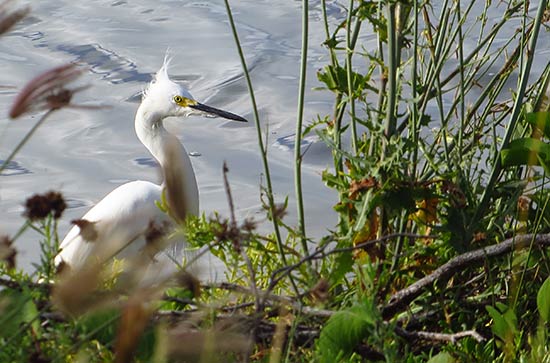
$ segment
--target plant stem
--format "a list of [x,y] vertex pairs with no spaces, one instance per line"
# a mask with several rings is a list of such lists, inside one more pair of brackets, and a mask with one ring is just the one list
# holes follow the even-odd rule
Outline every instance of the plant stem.
[[527,57],[519,79],[519,85],[509,122],[507,126],[506,131],[499,148],[495,154],[493,162],[494,162],[489,179],[486,185],[479,203],[468,227],[468,235],[471,235],[480,218],[488,207],[488,202],[494,191],[495,184],[502,170],[500,155],[501,151],[507,148],[517,124],[522,107],[530,71],[534,57],[532,55],[537,43],[540,26],[546,7],[547,0],[540,0],[536,16],[533,25],[533,30],[527,48]]
[[388,78],[386,118],[384,130],[385,139],[385,144],[388,144],[390,138],[395,134],[396,126],[396,117],[395,112],[397,93],[396,85],[397,86],[396,76],[397,68],[396,42],[395,11],[395,4],[389,1],[386,6],[387,10],[387,23],[388,45]]
[[355,111],[355,102],[352,75],[353,77],[352,66],[352,54],[353,56],[351,26],[353,18],[353,4],[354,0],[350,0],[348,12],[346,31],[346,71],[348,91],[348,101],[350,106],[351,128],[351,145],[354,156],[355,154],[356,156],[358,151],[357,146],[358,141],[357,136],[357,131]]
[[303,155],[301,151],[302,137],[302,131],[306,78],[308,46],[308,26],[309,18],[308,0],[302,0],[302,46],[301,53],[300,76],[298,95],[298,102],[296,128],[294,151],[295,165],[294,171],[295,181],[295,194],[297,209],[299,236],[303,251],[305,255],[309,254],[308,249],[306,235],[303,196],[301,167]]
[[10,154],[4,161],[0,167],[0,175],[13,159],[15,156],[21,149],[29,140],[35,132],[42,124],[56,109],[49,109],[36,123],[27,133],[21,141],[17,145]]
[[[261,153],[263,166],[266,180],[266,188],[273,225],[277,246],[282,262],[285,266],[288,265],[285,251],[285,247],[283,243],[277,218],[276,207],[274,198],[269,166],[267,158],[267,149],[263,142],[261,125],[257,106],[251,80],[250,76],[235,24],[230,6],[229,0],[224,0],[229,22],[241,63],[249,92],[253,110],[255,125],[257,133],[258,145]],[[299,293],[297,286],[293,278],[289,274],[289,278],[293,287],[297,294]]]

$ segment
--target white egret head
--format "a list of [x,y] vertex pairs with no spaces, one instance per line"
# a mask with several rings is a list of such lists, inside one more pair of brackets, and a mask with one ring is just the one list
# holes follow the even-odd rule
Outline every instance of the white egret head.
[[244,118],[235,114],[202,104],[195,100],[191,94],[182,86],[172,81],[168,75],[168,70],[169,60],[165,59],[164,64],[156,74],[154,81],[152,81],[144,92],[144,96],[142,102],[146,107],[149,112],[158,114],[161,118],[174,116],[175,117],[185,117],[194,114],[209,116],[220,117],[236,121],[247,122]]

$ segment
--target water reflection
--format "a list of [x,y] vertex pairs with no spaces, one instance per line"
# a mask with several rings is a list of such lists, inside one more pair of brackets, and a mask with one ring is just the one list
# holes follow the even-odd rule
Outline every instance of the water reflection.
[[[24,167],[17,162],[12,160],[7,165],[0,175],[1,176],[14,176],[19,175],[32,174],[32,172],[28,169]],[[2,165],[5,161],[0,159],[0,165]]]
[[152,77],[151,73],[141,73],[134,62],[117,54],[113,51],[104,48],[100,45],[96,44],[78,45],[73,45],[66,44],[62,45],[58,45],[56,49],[75,56],[78,62],[86,64],[90,66],[90,71],[94,73],[102,75],[102,79],[106,80],[114,84],[132,82],[139,82],[146,83],[151,81]]

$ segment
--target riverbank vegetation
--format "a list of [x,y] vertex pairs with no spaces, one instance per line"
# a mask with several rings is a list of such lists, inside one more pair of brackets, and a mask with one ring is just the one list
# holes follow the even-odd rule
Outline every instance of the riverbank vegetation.
[[[261,195],[266,220],[236,220],[231,193],[231,169],[224,164],[223,181],[231,215],[191,217],[173,233],[185,234],[190,251],[174,279],[156,286],[141,287],[129,284],[126,273],[139,273],[139,265],[117,260],[75,271],[61,271],[52,263],[59,244],[56,225],[66,205],[57,191],[28,198],[21,230],[34,229],[42,235],[42,256],[34,274],[25,273],[16,267],[18,234],[0,238],[0,286],[0,362],[231,362],[550,362],[550,254],[550,196],[546,171],[550,172],[550,139],[549,62],[536,54],[538,41],[548,29],[547,1],[340,1],[329,5],[344,8],[347,16],[335,24],[326,1],[302,2],[303,39],[294,154],[295,180],[296,221],[286,217],[287,200],[277,200],[273,193],[264,125],[255,105],[253,87],[228,0],[224,1],[249,90],[265,177]],[[337,219],[320,240],[308,237],[302,194],[301,167],[304,153],[301,138],[313,134],[332,151],[332,160],[322,176],[328,192],[337,194]],[[44,108],[47,116],[71,104],[71,95],[82,88],[69,86],[79,75],[73,66],[61,66],[30,82],[15,101],[11,116],[17,118]],[[309,18],[312,5],[322,10],[327,65],[318,71],[318,80],[306,80]],[[334,96],[334,111],[315,120],[303,120],[304,90],[315,87]],[[211,253],[225,265],[225,281],[206,284],[195,276],[200,255]],[[152,246],[165,237],[165,231],[147,230]],[[257,223],[269,223],[272,233],[259,233]],[[19,13],[3,13],[1,22]],[[31,142],[32,129],[22,143]]]

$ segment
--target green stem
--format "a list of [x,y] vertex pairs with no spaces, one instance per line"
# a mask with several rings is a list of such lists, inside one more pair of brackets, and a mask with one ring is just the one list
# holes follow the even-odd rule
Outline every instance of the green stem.
[[[413,101],[411,106],[412,110],[412,116],[411,129],[413,145],[418,145],[413,149],[412,162],[412,169],[410,172],[413,176],[413,178],[416,178],[418,161],[419,140],[420,122],[418,108],[418,101]],[[414,25],[413,36],[414,40],[413,47],[413,55],[418,54],[419,49],[418,18],[419,13],[417,1],[414,1],[413,9],[414,13]],[[418,56],[413,56],[413,61],[411,73],[412,83],[412,89],[411,91],[413,100],[417,100],[418,74]]]
[[308,45],[308,19],[309,15],[308,0],[302,0],[302,41],[301,58],[297,116],[294,153],[295,163],[294,173],[295,179],[295,193],[297,208],[298,222],[298,226],[302,248],[305,255],[309,255],[306,236],[303,196],[301,167],[303,155],[301,151],[302,137],[302,130],[306,80]]
[[351,139],[351,143],[353,154],[356,155],[358,151],[357,146],[358,141],[357,136],[357,131],[355,111],[355,104],[353,84],[352,75],[353,75],[352,68],[352,60],[353,50],[351,49],[352,43],[352,39],[351,26],[353,18],[353,4],[354,0],[350,0],[348,12],[346,31],[346,70],[348,90],[348,101],[350,106],[351,128],[352,135]]
[[386,138],[385,143],[389,142],[389,139],[395,134],[396,128],[396,117],[395,112],[397,93],[397,82],[396,78],[397,74],[396,33],[395,35],[396,28],[395,19],[395,4],[389,2],[387,5],[387,23],[388,45],[388,67],[387,100],[386,118],[384,132]]
[[[246,81],[253,109],[254,118],[257,134],[258,144],[261,152],[262,160],[266,181],[266,188],[276,241],[281,260],[284,265],[288,265],[285,251],[285,247],[283,243],[277,218],[276,207],[274,198],[269,166],[267,158],[267,150],[263,142],[261,125],[257,106],[251,80],[250,76],[235,24],[230,6],[229,0],[224,0],[229,22],[241,63]],[[296,293],[299,294],[298,288],[291,275],[289,275],[290,280]]]
[[[482,195],[481,200],[476,209],[468,229],[468,234],[471,235],[480,218],[488,207],[489,200],[494,191],[494,187],[502,170],[500,155],[500,151],[507,148],[511,140],[514,131],[519,120],[519,116],[522,108],[529,75],[534,57],[530,56],[526,57],[524,66],[520,75],[518,91],[515,100],[509,122],[506,129],[505,134],[500,145],[495,154],[493,167],[489,179]],[[540,0],[535,20],[534,19],[533,30],[527,46],[527,54],[532,55],[536,47],[540,26],[546,7],[547,0]]]
[[321,6],[322,10],[323,22],[327,44],[331,59],[331,64],[334,68],[337,64],[337,60],[335,52],[333,47],[328,45],[328,41],[331,39],[329,25],[328,20],[328,16],[326,10],[326,0],[321,0]]
[[457,167],[460,168],[463,160],[461,150],[463,150],[463,134],[465,130],[466,121],[465,118],[466,111],[465,113],[465,79],[464,70],[466,66],[464,62],[463,39],[463,33],[462,29],[463,23],[460,19],[461,13],[460,1],[457,1],[457,17],[459,18],[458,31],[458,52],[460,75],[459,91],[460,107],[459,115],[460,121],[460,128],[458,134],[458,163]]
[[35,132],[42,124],[47,118],[50,115],[56,110],[50,108],[36,123],[27,133],[21,141],[17,145],[11,153],[4,161],[0,167],[0,175],[13,159],[15,156],[21,149],[29,140]]

